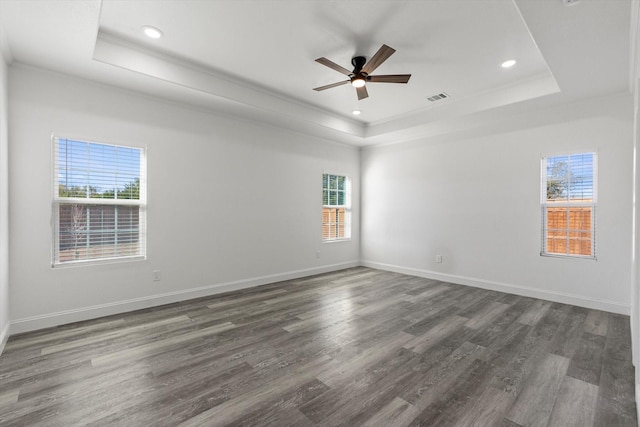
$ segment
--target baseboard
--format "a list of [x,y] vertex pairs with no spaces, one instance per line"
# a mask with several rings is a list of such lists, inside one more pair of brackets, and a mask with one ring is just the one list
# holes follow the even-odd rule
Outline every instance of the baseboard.
[[594,309],[625,315],[630,315],[630,306],[611,301],[593,299],[582,296],[557,292],[542,290],[511,284],[503,283],[468,277],[437,272],[413,268],[368,261],[361,261],[360,265],[367,267],[410,275],[432,279],[451,283],[464,285],[540,299]]
[[6,323],[8,324],[0,331],[0,354],[1,356],[3,352],[6,344],[8,340],[10,333],[10,323]]
[[14,320],[10,324],[12,334],[27,332],[95,318],[178,302],[196,298],[205,297],[227,292],[288,280],[335,271],[347,268],[356,267],[361,264],[357,261],[349,262],[305,269],[229,282],[215,284],[201,287],[127,300],[35,316]]
[[608,301],[591,299],[576,295],[547,291],[515,285],[407,267],[369,261],[353,261],[349,262],[311,268],[217,284],[127,300],[18,319],[11,321],[0,334],[0,354],[9,336],[9,329],[11,334],[22,333],[131,311],[239,290],[271,283],[325,273],[358,266],[362,266],[448,282],[536,298],[626,315],[630,314],[630,306]]

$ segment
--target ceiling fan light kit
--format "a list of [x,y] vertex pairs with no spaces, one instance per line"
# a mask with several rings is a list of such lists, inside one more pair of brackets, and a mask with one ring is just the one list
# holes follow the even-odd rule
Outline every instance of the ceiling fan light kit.
[[357,76],[359,77],[356,77],[352,78],[351,83],[353,87],[357,88],[365,86],[366,83],[364,78]]
[[383,44],[381,48],[374,54],[368,62],[365,57],[361,56],[352,57],[352,62],[354,69],[350,71],[328,59],[323,57],[316,59],[317,62],[335,70],[349,77],[349,80],[339,82],[315,88],[314,91],[321,91],[349,83],[356,88],[358,99],[361,100],[368,97],[368,93],[366,87],[366,82],[391,83],[408,83],[411,74],[389,75],[369,75],[394,53],[395,49]]

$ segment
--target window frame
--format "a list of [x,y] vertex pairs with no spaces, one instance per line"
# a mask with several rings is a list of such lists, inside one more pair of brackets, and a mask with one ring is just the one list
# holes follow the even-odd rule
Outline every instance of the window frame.
[[[596,229],[598,186],[598,154],[596,150],[585,150],[585,151],[547,155],[541,156],[541,177],[540,181],[541,187],[540,195],[541,217],[541,248],[540,255],[546,257],[554,257],[576,259],[582,259],[597,260],[596,253]],[[584,156],[582,155],[592,155],[592,165],[591,174],[592,184],[591,188],[592,196],[590,201],[583,199],[572,200],[569,194],[566,198],[566,202],[562,199],[550,201],[547,197],[548,183],[548,170],[547,172],[548,159],[563,157],[569,158],[569,169],[572,157]],[[548,246],[548,233],[551,229],[548,226],[549,216],[549,208],[554,208],[567,209],[566,222],[566,226],[555,231],[563,231],[567,233],[566,243],[567,251],[563,253],[559,252],[550,252]],[[583,233],[588,231],[590,235],[590,254],[571,254],[571,233]],[[571,220],[570,209],[590,208],[590,226],[589,230],[572,228],[570,224]],[[570,186],[571,180],[571,173],[570,170],[568,176]]]
[[[64,137],[52,134],[51,141],[53,166],[52,171],[52,214],[51,219],[52,239],[51,268],[65,268],[69,267],[94,265],[146,260],[146,245],[147,225],[146,221],[147,201],[147,151],[146,147],[131,145],[115,144],[100,142],[84,138]],[[60,197],[59,192],[59,144],[60,140],[73,141],[88,144],[93,144],[126,149],[138,150],[140,154],[139,188],[139,199],[116,199],[81,197]],[[86,207],[95,206],[120,206],[127,207],[134,206],[138,207],[138,232],[137,241],[139,245],[138,254],[83,259],[64,261],[60,261],[60,206],[69,204],[81,205]]]
[[[322,200],[322,205],[321,236],[322,243],[331,243],[351,240],[351,180],[349,176],[345,174],[324,171],[322,175],[322,186],[321,190]],[[324,233],[324,229],[327,224],[324,221],[324,213],[325,209],[344,209],[344,237],[325,237]],[[344,178],[345,184],[344,194],[344,204],[324,204],[324,190],[332,190],[329,188],[325,188],[324,183],[325,174],[327,177],[327,182],[329,182],[331,176],[340,177]]]

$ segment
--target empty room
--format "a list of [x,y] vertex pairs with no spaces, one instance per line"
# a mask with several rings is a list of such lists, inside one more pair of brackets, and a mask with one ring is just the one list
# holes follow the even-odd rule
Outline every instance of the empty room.
[[0,426],[637,426],[640,348],[640,169],[640,0],[0,0]]

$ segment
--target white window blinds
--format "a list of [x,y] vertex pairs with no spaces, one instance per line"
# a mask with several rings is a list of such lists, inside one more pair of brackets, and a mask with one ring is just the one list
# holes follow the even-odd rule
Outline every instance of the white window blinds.
[[54,167],[55,173],[53,207],[54,239],[53,264],[58,265],[68,263],[139,257],[145,257],[146,205],[146,168],[145,149],[112,145],[61,138],[54,138]]
[[351,217],[350,200],[350,183],[348,177],[340,175],[323,174],[323,193],[322,228],[322,239],[326,241],[333,240],[347,239],[350,238],[350,221]]
[[561,255],[579,257],[595,258],[595,234],[597,191],[597,155],[593,152],[549,157],[542,158],[541,202],[542,214],[542,255]]

